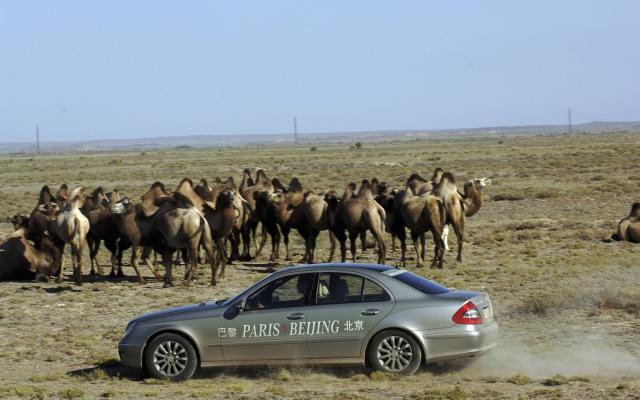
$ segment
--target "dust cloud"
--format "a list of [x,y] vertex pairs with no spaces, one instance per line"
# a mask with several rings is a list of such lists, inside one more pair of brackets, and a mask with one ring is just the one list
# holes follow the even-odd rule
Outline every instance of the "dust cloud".
[[607,336],[597,338],[589,337],[589,341],[584,341],[580,344],[561,344],[550,346],[547,342],[543,345],[544,349],[538,350],[522,343],[499,343],[494,349],[470,362],[465,369],[465,371],[486,375],[509,376],[520,373],[535,377],[547,377],[557,374],[568,376],[602,376],[613,377],[640,376],[640,359],[629,352],[613,345]]

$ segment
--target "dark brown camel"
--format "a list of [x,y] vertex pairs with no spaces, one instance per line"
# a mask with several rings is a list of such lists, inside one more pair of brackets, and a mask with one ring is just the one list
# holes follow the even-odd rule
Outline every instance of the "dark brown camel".
[[355,185],[351,184],[346,187],[343,199],[339,204],[334,199],[330,200],[329,206],[335,211],[335,215],[332,229],[341,246],[341,256],[342,262],[346,262],[346,236],[345,231],[349,232],[349,236],[353,261],[356,262],[356,239],[360,233],[368,230],[371,231],[375,238],[378,246],[378,263],[383,264],[386,258],[386,246],[384,242],[383,234],[385,230],[386,218],[386,214],[384,210],[374,199],[370,184],[368,180],[364,180],[356,196],[353,196],[353,190]]

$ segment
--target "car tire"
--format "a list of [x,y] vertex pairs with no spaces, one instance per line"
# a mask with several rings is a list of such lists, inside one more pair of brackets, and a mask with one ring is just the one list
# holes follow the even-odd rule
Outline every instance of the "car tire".
[[175,381],[180,381],[189,379],[195,372],[198,366],[198,361],[197,354],[192,344],[184,337],[178,334],[170,333],[166,333],[158,336],[146,347],[144,357],[144,369],[152,378]]
[[368,359],[370,364],[375,370],[403,375],[410,375],[416,372],[420,367],[422,359],[422,350],[418,342],[411,335],[399,330],[387,330],[379,333],[373,338],[368,350]]

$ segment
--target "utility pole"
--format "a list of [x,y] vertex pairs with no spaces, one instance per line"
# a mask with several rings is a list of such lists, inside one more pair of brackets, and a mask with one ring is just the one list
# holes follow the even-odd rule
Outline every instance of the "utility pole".
[[298,144],[298,139],[297,124],[297,120],[294,116],[293,122],[294,134],[294,143],[297,144]]
[[39,129],[39,125],[36,125],[36,154],[40,154],[40,138]]
[[572,111],[570,107],[568,110],[568,131],[571,136],[572,133]]

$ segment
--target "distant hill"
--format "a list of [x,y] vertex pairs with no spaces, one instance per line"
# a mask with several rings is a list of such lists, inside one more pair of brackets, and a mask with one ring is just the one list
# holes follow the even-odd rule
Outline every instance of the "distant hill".
[[[181,149],[234,146],[286,144],[293,144],[293,134],[248,134],[226,135],[196,135],[130,139],[115,139],[57,142],[40,142],[41,152],[77,152],[100,151],[126,151],[164,149]],[[431,139],[441,139],[471,137],[489,137],[567,134],[567,125],[530,125],[437,130],[413,130],[311,133],[299,134],[298,143],[318,143],[323,142],[332,143],[362,141],[409,140],[418,138]],[[640,121],[619,122],[615,121],[595,121],[572,126],[575,133],[640,132]],[[0,142],[0,153],[35,153],[35,144],[32,142]]]

